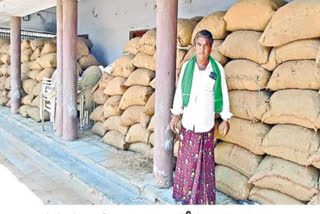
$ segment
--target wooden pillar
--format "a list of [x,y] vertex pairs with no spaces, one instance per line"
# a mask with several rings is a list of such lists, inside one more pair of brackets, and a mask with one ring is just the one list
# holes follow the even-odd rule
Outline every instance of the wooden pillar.
[[10,68],[11,76],[11,112],[16,115],[21,104],[21,18],[19,17],[11,17],[10,24],[11,31],[10,36],[10,44],[11,64]]
[[160,188],[167,188],[173,185],[173,136],[169,126],[171,117],[170,108],[171,108],[174,94],[174,88],[176,64],[176,48],[177,26],[177,22],[178,0],[157,0],[157,16],[156,14],[157,36],[156,67],[157,73],[156,77],[155,112],[155,137],[154,158],[153,175],[154,183]]
[[63,133],[63,7],[62,0],[57,0],[56,10],[57,30],[57,72],[56,76],[57,80],[57,96],[56,117],[55,123],[56,128],[56,135],[60,137],[62,137]]
[[77,40],[77,10],[78,4],[77,0],[63,0],[63,139],[71,141],[77,139],[78,135],[77,103],[77,83],[76,62]]

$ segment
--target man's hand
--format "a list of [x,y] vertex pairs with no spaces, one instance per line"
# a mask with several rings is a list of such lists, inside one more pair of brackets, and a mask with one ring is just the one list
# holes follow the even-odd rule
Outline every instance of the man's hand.
[[177,123],[178,125],[179,119],[180,119],[178,115],[173,115],[173,116],[170,122],[170,129],[175,133],[176,133]]
[[221,136],[225,136],[227,135],[230,128],[229,123],[228,121],[222,121],[219,126],[218,129],[219,132]]

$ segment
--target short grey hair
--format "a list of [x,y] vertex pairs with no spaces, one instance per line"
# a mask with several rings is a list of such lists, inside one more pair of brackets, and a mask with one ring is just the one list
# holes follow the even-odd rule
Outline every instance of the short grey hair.
[[210,31],[206,30],[202,30],[200,31],[199,31],[196,35],[194,39],[194,44],[196,44],[196,40],[200,37],[206,38],[209,39],[210,43],[211,46],[213,43],[213,37]]

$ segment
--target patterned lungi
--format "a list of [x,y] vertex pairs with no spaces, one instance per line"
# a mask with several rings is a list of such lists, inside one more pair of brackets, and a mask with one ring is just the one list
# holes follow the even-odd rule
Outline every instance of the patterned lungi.
[[178,151],[174,182],[173,191],[173,197],[178,203],[185,204],[215,204],[215,194],[216,190],[215,181],[215,171],[214,148],[214,129],[204,133],[195,133],[182,127],[181,131],[183,138],[180,142]]

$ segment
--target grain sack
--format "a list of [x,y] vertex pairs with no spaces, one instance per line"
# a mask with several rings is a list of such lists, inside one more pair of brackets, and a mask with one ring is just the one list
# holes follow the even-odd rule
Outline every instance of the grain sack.
[[125,142],[125,136],[119,132],[114,130],[106,133],[103,138],[103,142],[110,145],[115,147],[119,149],[126,150],[128,149],[128,144],[129,143]]
[[236,144],[249,150],[255,154],[259,155],[263,155],[264,153],[263,149],[262,144],[263,139],[265,136],[269,131],[271,127],[268,125],[261,123],[255,123],[251,124],[250,121],[241,119],[234,117],[232,117],[230,121],[230,129],[227,135],[223,137],[220,135],[218,131],[216,131],[215,135],[217,139],[220,139],[224,141]]
[[317,168],[320,169],[320,150],[319,150],[311,156],[308,161],[308,165],[312,165],[311,164]]
[[139,46],[138,45],[141,38],[142,37],[137,37],[133,38],[130,40],[129,41],[126,45],[123,51],[123,53],[125,53],[135,55],[138,53]]
[[89,50],[86,44],[83,39],[78,38],[77,41],[77,62],[81,57],[86,56],[90,55],[89,54]]
[[141,114],[144,110],[144,106],[130,106],[125,110],[121,116],[121,124],[124,126],[130,126],[140,122],[140,112]]
[[94,121],[103,121],[104,119],[104,110],[103,105],[99,105],[96,109],[94,109],[92,113],[90,115],[90,119]]
[[154,89],[156,88],[156,78],[154,78],[150,83],[149,85]]
[[127,143],[133,143],[142,142],[147,144],[149,139],[150,133],[147,129],[142,127],[141,124],[134,124],[136,125],[132,125],[129,129],[125,139]]
[[320,128],[320,101],[319,96],[317,91],[309,90],[289,89],[287,90],[283,90],[277,91],[271,96],[269,104],[270,106],[269,110],[263,115],[262,121],[269,124],[293,124],[298,125],[309,128],[315,129]]
[[28,105],[22,105],[19,109],[19,113],[24,117],[26,118],[29,117],[28,112],[32,107]]
[[320,40],[318,39],[306,39],[308,40],[304,40],[294,41],[289,43],[278,47],[273,48],[270,53],[267,63],[261,66],[268,70],[272,71],[280,64],[287,61],[292,60],[314,59],[316,59],[317,53],[317,51],[320,45]]
[[134,152],[140,153],[149,158],[152,158],[153,154],[153,151],[150,145],[144,143],[138,142],[139,143],[135,143],[129,144],[129,148],[127,148],[131,151],[135,151]]
[[0,98],[0,105],[2,106],[6,106],[10,99],[6,97],[2,96]]
[[256,63],[248,60],[240,59],[242,60],[233,60],[228,63],[227,64],[224,68],[228,87],[228,90],[240,90],[244,89],[249,90],[260,90],[266,88],[268,82],[271,76],[271,73],[266,70]]
[[119,107],[121,96],[111,96],[111,97],[107,99],[107,100],[103,106],[103,113],[104,119],[106,119],[111,116],[117,116],[122,114],[122,112],[119,108]]
[[31,104],[31,106],[36,107],[40,107],[40,96],[36,96],[33,100]]
[[250,191],[252,187],[252,185],[248,183],[248,178],[238,172],[231,169],[227,167],[219,165],[217,165],[215,170],[216,172],[216,184],[217,190],[218,190],[228,195],[237,200],[247,200]]
[[104,94],[112,96],[115,95],[122,95],[126,91],[126,87],[123,85],[126,80],[125,78],[121,77],[116,77],[109,81],[109,82],[105,88],[104,90]]
[[[30,39],[29,41],[29,39],[25,39],[21,41],[21,51],[23,51],[27,49],[31,49]],[[0,43],[0,48],[2,45],[1,44],[1,40]]]
[[312,198],[308,204],[309,205],[319,205],[320,203],[320,194],[318,193],[317,195]]
[[111,80],[114,78],[111,74],[104,72],[102,75],[102,76],[99,82],[99,88],[105,89]]
[[122,56],[116,59],[112,66],[112,75],[115,76],[120,76],[126,78],[128,78],[133,71],[135,70],[135,66],[133,65],[133,61],[134,55],[124,55],[126,56]]
[[21,80],[24,80],[28,78],[28,75],[27,75],[30,70],[29,68],[29,64],[28,62],[26,63],[21,64]]
[[89,50],[93,47],[93,44],[90,39],[89,39],[82,37],[78,37],[78,39],[83,41],[85,43]]
[[143,53],[139,53],[134,57],[133,62],[134,66],[135,66],[139,68],[145,68],[154,71],[156,70],[156,63],[155,59],[151,56],[147,55]]
[[197,33],[202,30],[207,30],[211,32],[213,37],[213,39],[224,39],[226,36],[227,35],[226,30],[226,26],[225,22],[223,18],[225,14],[225,12],[223,11],[218,11],[220,12],[215,12],[205,17],[198,23],[193,31],[192,35],[192,39],[191,42],[194,43],[194,39]]
[[147,69],[139,68],[138,69],[131,73],[130,75],[124,84],[125,86],[130,87],[128,86],[138,85],[145,86],[149,86],[149,85],[151,81],[155,76],[155,72],[152,71]]
[[10,56],[10,44],[8,43],[6,44],[5,44],[1,47],[0,52],[1,53],[5,54]]
[[[40,112],[39,107],[32,107],[28,109],[27,110],[27,115],[31,118],[37,122],[40,122],[41,120],[40,116]],[[48,121],[50,118],[50,116],[48,112],[46,111],[44,111],[44,121]]]
[[10,40],[9,42],[9,39],[4,38],[0,38],[0,50],[1,52],[1,48],[5,45],[9,44]]
[[24,91],[28,94],[32,94],[33,89],[38,83],[37,81],[30,79],[26,79],[28,80],[24,80],[22,83],[22,87]]
[[250,178],[254,173],[254,172],[263,158],[264,157],[256,155],[245,149],[239,146],[230,143],[222,142],[223,143],[218,143],[215,148],[215,162],[218,164],[226,166],[231,168],[240,173],[248,178]]
[[315,60],[299,60],[297,61],[291,61],[285,62],[279,65],[273,73],[268,83],[267,88],[274,91],[276,90],[283,89],[316,89],[314,90],[320,89],[320,68],[315,66]]
[[177,49],[176,56],[176,70],[179,70],[180,72],[180,68],[181,70],[183,60],[188,51],[187,50]]
[[151,118],[151,116],[146,114],[147,113],[141,112],[139,115],[139,121],[140,125],[144,128],[147,128]]
[[100,88],[94,92],[92,96],[93,96],[93,101],[99,105],[103,105],[107,100],[109,97],[109,96],[104,94],[103,91],[103,90],[104,89]]
[[302,127],[294,125],[277,125],[273,127],[265,137],[263,141],[263,148],[266,153],[274,156],[289,160],[302,165],[308,165],[308,161],[311,155],[315,153],[318,149],[320,144],[320,136],[316,134],[312,130]]
[[154,130],[154,126],[155,116],[152,116],[149,123],[148,128],[148,130],[153,132]]
[[34,49],[34,51],[30,57],[30,61],[33,61],[40,57],[41,50],[38,48],[37,47],[35,51]]
[[304,203],[290,196],[274,190],[270,189],[266,189],[257,187],[253,187],[249,194],[249,200],[258,202],[264,205],[303,205]]
[[7,78],[8,77],[3,76],[1,77],[0,78],[0,91],[5,90],[5,86]]
[[104,127],[102,122],[96,122],[93,127],[92,130],[93,133],[99,136],[103,137],[105,135],[106,131],[106,129]]
[[152,56],[155,54],[156,50],[156,28],[149,30],[143,35],[139,41],[138,45],[139,47],[139,52],[144,54]]
[[5,85],[5,89],[10,90],[11,88],[11,77],[8,77],[6,80]]
[[32,91],[32,95],[37,96],[39,96],[41,92],[42,83],[40,82],[38,83],[34,86],[34,87]]
[[274,157],[266,156],[262,161],[252,177],[249,179],[249,183],[251,183],[258,187],[271,189],[276,190],[302,201],[309,201],[318,191],[318,185],[319,171],[312,167],[305,167],[289,161]]
[[2,56],[1,54],[0,60],[1,60],[3,64],[10,65],[10,55],[4,54]]
[[219,52],[225,56],[235,59],[248,59],[260,64],[263,64],[267,62],[269,54],[270,48],[262,46],[262,45],[258,43],[258,41],[262,33],[253,31],[236,31],[227,36],[227,37],[219,48]]
[[129,126],[125,126],[121,125],[121,117],[119,116],[110,116],[103,124],[104,128],[107,130],[114,130],[118,131],[124,135],[126,135],[128,131]]
[[34,95],[30,94],[26,96],[24,96],[21,100],[21,102],[22,104],[31,106],[32,102],[34,98]]
[[31,49],[27,49],[23,51],[22,50],[21,57],[21,61],[22,63],[29,62],[32,54],[33,54],[33,50],[30,48]]
[[153,147],[154,145],[154,139],[155,141],[154,136],[154,132],[152,132],[149,137],[149,145],[150,143]]
[[102,75],[100,68],[97,66],[90,66],[83,72],[82,77],[80,81],[80,85],[82,89],[95,86],[100,79]]
[[42,78],[51,78],[55,70],[54,68],[45,68],[45,69],[38,73],[35,78],[38,82],[40,82],[44,79]]
[[304,39],[320,37],[320,5],[318,0],[296,0],[298,1],[293,1],[280,8],[273,16],[266,28],[259,41],[259,43],[265,46],[271,46],[276,47],[294,41]]
[[119,107],[121,109],[125,109],[131,106],[136,105],[145,105],[147,101],[152,94],[154,90],[150,87],[142,86],[131,86],[126,90],[121,99]]
[[226,30],[228,31],[247,30],[264,31],[267,25],[275,11],[280,7],[286,3],[284,1],[266,0],[240,0],[233,5],[227,12],[224,17],[226,24]]
[[[29,68],[32,70],[42,70],[43,68],[37,61],[33,61],[29,63]],[[40,59],[39,57],[38,59]]]
[[155,93],[153,93],[148,100],[144,108],[144,113],[145,113],[152,116],[154,114],[155,104]]
[[41,73],[41,70],[32,70],[28,72],[27,71],[27,76],[31,79],[36,80],[38,75]]
[[91,54],[87,55],[89,56],[84,56],[80,58],[79,63],[82,69],[84,69],[84,70],[91,66],[95,65],[99,65],[99,64],[95,57]]
[[247,119],[255,122],[262,119],[263,114],[267,111],[268,105],[267,103],[270,97],[270,95],[268,92],[264,91],[257,92],[253,91],[239,90],[229,91],[229,93],[230,109],[233,115],[238,118]]
[[177,45],[182,47],[186,47],[190,45],[189,44],[193,43],[191,42],[192,34],[194,29],[198,23],[198,22],[192,19],[186,19],[180,18],[178,19],[177,28]]
[[36,59],[36,61],[42,66],[40,67],[47,68],[55,68],[57,65],[56,57],[56,53],[52,53],[44,55],[39,58]]
[[42,49],[42,47],[43,47],[45,43],[45,39],[33,39],[35,40],[31,40],[30,47],[31,45],[32,50],[36,50],[37,48]]
[[41,56],[51,53],[55,53],[57,52],[56,47],[56,43],[48,41],[46,41],[41,51]]
[[82,66],[78,63],[80,62],[77,62],[76,71],[78,76],[82,76],[83,70],[81,67]]
[[0,72],[1,76],[8,76],[10,72],[10,66],[8,65],[0,65]]

